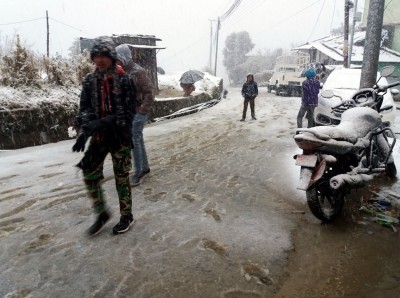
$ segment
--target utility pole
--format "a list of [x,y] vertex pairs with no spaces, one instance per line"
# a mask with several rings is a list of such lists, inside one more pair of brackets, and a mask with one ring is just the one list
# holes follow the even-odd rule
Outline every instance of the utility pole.
[[216,46],[215,59],[214,72],[214,76],[216,76],[217,72],[217,63],[218,47],[219,32],[220,28],[220,20],[219,16],[217,20],[216,37]]
[[370,88],[376,83],[376,79],[378,68],[379,55],[381,43],[381,34],[382,30],[384,9],[385,1],[379,0],[370,0],[369,4],[369,8],[367,21],[366,36],[364,44],[364,50],[360,84],[360,88]]
[[353,42],[354,36],[355,25],[357,18],[357,8],[358,0],[355,0],[354,4],[353,19],[352,25],[350,29],[350,38],[348,50],[348,68],[350,68],[352,55]]
[[47,30],[47,57],[49,57],[49,21],[48,16],[48,12],[46,9],[46,14]]
[[345,4],[344,23],[344,36],[343,55],[343,64],[346,69],[348,66],[348,46],[349,26],[349,14],[350,6],[353,4],[349,1],[351,0],[345,0]]
[[212,20],[210,20],[210,46],[209,61],[209,69],[211,72],[212,68],[212,29],[213,31],[212,24]]

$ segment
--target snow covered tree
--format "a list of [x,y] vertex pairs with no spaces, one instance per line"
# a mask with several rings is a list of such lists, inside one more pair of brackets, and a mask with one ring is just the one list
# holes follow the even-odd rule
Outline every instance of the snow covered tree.
[[39,70],[37,66],[38,63],[37,60],[31,51],[21,45],[20,39],[18,35],[17,36],[15,47],[9,54],[2,57],[2,64],[1,81],[3,85],[7,85],[13,87],[18,87],[23,85],[40,87],[39,80]]
[[51,58],[43,57],[42,64],[44,67],[44,71],[46,74],[48,83],[53,84],[60,86],[64,86],[73,85],[77,83],[77,78],[75,70],[72,65],[72,61],[65,59],[59,55],[55,56],[57,57]]
[[246,54],[250,52],[254,47],[248,32],[247,31],[237,32],[239,33],[234,32],[227,36],[225,43],[225,47],[223,50],[224,59],[223,60],[223,64],[227,71],[229,79],[233,84],[238,84],[242,82],[246,75],[247,71],[243,65],[247,59]]
[[75,58],[81,54],[80,41],[80,39],[78,38],[76,38],[71,45],[68,50],[69,50],[69,57],[74,60],[75,60]]

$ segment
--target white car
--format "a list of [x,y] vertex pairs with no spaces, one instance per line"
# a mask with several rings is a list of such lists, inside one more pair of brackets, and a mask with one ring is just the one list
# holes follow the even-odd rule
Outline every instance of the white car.
[[[340,122],[340,115],[333,113],[331,107],[340,104],[343,100],[347,100],[351,99],[353,94],[359,89],[361,74],[361,69],[337,68],[328,77],[320,93],[317,106],[314,111],[314,119],[315,125],[338,125]],[[393,108],[389,110],[381,112],[382,116],[382,120],[385,126],[390,126],[394,123],[396,112],[396,107],[391,92],[387,92],[384,96],[382,107],[391,105]],[[379,78],[378,85],[383,86],[388,84],[387,80],[378,73],[377,78]],[[331,90],[334,95],[332,98],[326,98],[321,95],[324,90]]]

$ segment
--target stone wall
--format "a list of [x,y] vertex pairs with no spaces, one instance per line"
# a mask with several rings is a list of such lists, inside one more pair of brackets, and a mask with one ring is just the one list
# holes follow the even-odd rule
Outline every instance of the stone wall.
[[[68,132],[68,127],[73,124],[78,108],[78,102],[73,108],[64,106],[60,104],[56,105],[49,102],[44,102],[38,106],[33,108],[23,108],[7,110],[0,110],[0,150],[16,149],[56,142],[69,139]],[[205,92],[194,96],[155,101],[152,112],[149,116],[150,121],[155,118],[162,117],[170,114],[183,108],[211,100],[211,96]]]
[[47,109],[44,107],[24,108],[9,110],[0,110],[0,149],[15,149],[51,143],[68,139],[68,128],[74,121],[78,107],[71,110],[60,105]]
[[183,108],[189,107],[197,104],[206,102],[211,100],[211,96],[206,93],[202,93],[197,95],[185,97],[173,98],[169,99],[157,100],[154,103],[152,111],[149,115],[149,120],[153,122],[153,119],[166,116],[171,114]]

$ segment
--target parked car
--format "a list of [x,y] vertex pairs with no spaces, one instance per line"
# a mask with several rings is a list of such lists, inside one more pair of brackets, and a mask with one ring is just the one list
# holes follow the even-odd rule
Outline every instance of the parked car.
[[[326,98],[322,96],[322,92],[320,92],[318,105],[315,109],[314,114],[314,120],[316,125],[338,125],[340,122],[340,117],[332,112],[331,107],[339,104],[344,100],[350,99],[355,92],[359,89],[361,74],[361,69],[337,68],[328,77],[325,83],[324,83],[321,91],[330,90],[335,94],[332,98]],[[390,110],[382,112],[382,120],[386,126],[390,126],[394,123],[396,112],[396,107],[391,92],[387,92],[384,96],[382,106],[390,105],[394,107]],[[389,85],[385,77],[380,77],[379,71],[377,77],[379,80],[377,85]]]

